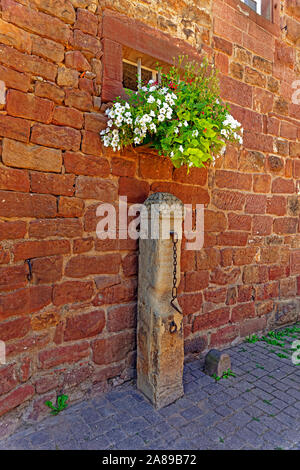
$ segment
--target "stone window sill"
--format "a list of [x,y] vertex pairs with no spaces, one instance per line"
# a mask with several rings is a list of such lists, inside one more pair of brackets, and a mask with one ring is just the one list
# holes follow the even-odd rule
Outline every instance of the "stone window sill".
[[261,15],[257,13],[244,3],[239,0],[224,0],[228,5],[232,7],[255,23],[263,29],[276,36],[280,36],[280,0],[270,0],[271,4],[271,16],[272,20],[270,20]]
[[[102,102],[108,102],[113,101],[117,96],[121,96],[125,97],[125,92],[122,85],[123,75],[123,58],[132,58],[134,54],[142,57],[151,64],[151,60],[162,64],[172,64],[174,57],[181,55],[188,55],[190,59],[201,60],[201,57],[193,47],[184,41],[173,37],[154,28],[148,26],[138,21],[106,8],[103,12],[101,37],[103,49],[103,55],[102,60],[103,68],[102,91]],[[130,57],[126,56],[130,53]]]

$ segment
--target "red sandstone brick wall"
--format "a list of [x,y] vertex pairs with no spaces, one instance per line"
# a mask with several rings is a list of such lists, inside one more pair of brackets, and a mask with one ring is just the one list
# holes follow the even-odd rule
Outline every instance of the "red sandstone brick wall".
[[[0,368],[0,436],[10,432],[23,420],[34,421],[48,413],[43,401],[54,400],[62,390],[73,401],[132,377],[135,358],[137,243],[131,240],[101,241],[96,238],[96,208],[100,201],[117,203],[118,195],[127,195],[129,202],[143,202],[152,191],[169,191],[189,203],[205,203],[205,246],[200,252],[185,252],[182,258],[182,281],[180,287],[180,302],[183,308],[187,354],[224,346],[249,334],[299,319],[300,287],[299,186],[300,168],[300,106],[292,103],[292,84],[300,75],[300,22],[299,1],[276,2],[275,25],[265,23],[236,0],[203,0],[193,7],[184,1],[168,0],[157,6],[155,1],[31,0],[0,0],[0,79],[7,87],[5,102],[0,107],[0,337],[7,345],[7,364]],[[168,160],[142,149],[118,155],[103,150],[98,133],[105,125],[101,95],[102,75],[101,24],[103,7],[109,7],[187,42],[199,52],[207,54],[220,70],[222,97],[232,104],[233,115],[242,122],[245,129],[244,149],[229,148],[214,169],[192,170],[187,177],[185,169],[174,169]],[[27,280],[28,268],[25,261],[32,258],[33,280]]]

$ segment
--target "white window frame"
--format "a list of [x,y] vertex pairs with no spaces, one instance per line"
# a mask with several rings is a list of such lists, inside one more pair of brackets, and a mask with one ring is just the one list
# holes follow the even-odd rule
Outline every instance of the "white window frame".
[[161,80],[161,72],[150,68],[142,64],[142,58],[138,58],[136,62],[131,61],[123,58],[122,61],[129,64],[134,66],[137,67],[138,83],[138,87],[139,89],[141,85],[142,69],[152,72],[152,80],[157,81],[158,81],[159,84]]
[[[257,8],[256,13],[260,15],[262,14],[262,0],[252,0],[256,2]],[[246,1],[245,0],[241,0],[242,2],[246,4]]]

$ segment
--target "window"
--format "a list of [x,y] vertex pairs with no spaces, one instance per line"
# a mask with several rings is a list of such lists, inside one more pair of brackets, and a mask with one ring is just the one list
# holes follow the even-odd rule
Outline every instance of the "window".
[[243,0],[241,1],[250,7],[250,8],[256,12],[261,15],[261,0],[253,1],[255,0]]
[[266,19],[271,22],[273,22],[274,18],[274,8],[278,10],[278,5],[272,0],[242,0],[240,1],[249,7],[249,8],[262,17]]
[[136,92],[140,84],[148,83],[151,79],[155,81],[159,79],[158,75],[160,74],[157,71],[147,67],[147,66],[143,65],[142,58],[138,58],[137,62],[132,62],[127,59],[123,59],[123,78],[122,82],[124,90],[128,89]]
[[126,97],[126,89],[137,90],[138,85],[137,74],[141,81],[148,81],[154,78],[159,81],[159,74],[157,71],[157,62],[161,67],[163,72],[167,71],[172,64],[174,59],[180,55],[188,55],[191,60],[201,61],[201,57],[198,52],[191,45],[180,39],[177,39],[152,27],[148,26],[137,20],[125,16],[109,9],[103,9],[102,32],[101,38],[103,55],[102,60],[103,69],[101,98],[104,103],[112,101],[118,96]]

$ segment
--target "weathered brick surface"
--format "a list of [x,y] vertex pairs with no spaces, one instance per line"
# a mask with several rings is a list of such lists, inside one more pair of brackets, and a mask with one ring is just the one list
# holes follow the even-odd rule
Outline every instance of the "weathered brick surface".
[[46,123],[50,123],[52,118],[54,105],[53,106],[53,102],[40,98],[34,96],[30,94],[25,94],[21,92],[14,90],[9,90],[6,97],[7,105],[7,111],[10,115],[23,118]]
[[61,172],[62,161],[61,150],[57,149],[52,149],[35,145],[29,145],[9,139],[4,138],[3,141],[2,159],[4,164],[8,166],[43,171]]
[[[106,0],[105,5],[93,0],[37,0],[25,1],[1,0],[0,77],[6,88],[5,104],[0,105],[0,339],[8,342],[9,364],[0,370],[0,415],[13,410],[19,420],[33,394],[60,392],[62,385],[75,390],[76,384],[106,381],[117,376],[120,382],[134,365],[138,243],[134,240],[98,240],[96,208],[103,202],[114,204],[118,212],[118,196],[127,196],[129,204],[143,202],[152,191],[172,192],[186,204],[204,204],[204,247],[198,251],[181,251],[182,276],[179,291],[184,317],[186,350],[189,354],[223,346],[254,332],[297,319],[300,290],[299,246],[300,106],[292,101],[293,83],[299,76],[299,12],[294,1],[285,3],[274,15],[274,24],[258,16],[243,5],[250,15],[245,15],[234,0],[205,1],[187,7],[181,2],[154,2]],[[145,147],[116,153],[103,148],[99,134],[106,126],[105,104],[122,91],[122,45],[165,62],[184,51],[197,58],[196,50],[202,50],[220,71],[221,97],[230,103],[233,116],[244,126],[244,142],[241,148],[228,147],[216,164],[200,169],[173,168],[170,161]],[[28,258],[32,265],[32,279],[28,280]],[[74,371],[67,368],[79,362]],[[36,404],[33,413],[41,406]]]

